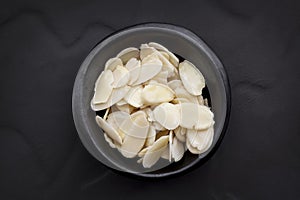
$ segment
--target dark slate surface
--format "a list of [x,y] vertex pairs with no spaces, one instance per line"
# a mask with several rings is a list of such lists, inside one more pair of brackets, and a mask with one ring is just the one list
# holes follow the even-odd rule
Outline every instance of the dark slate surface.
[[[171,196],[175,199],[191,198],[206,199],[300,199],[300,161],[300,60],[300,8],[299,1],[240,1],[236,0],[222,1],[185,1],[178,2],[142,1],[66,1],[58,3],[41,1],[1,1],[0,12],[0,168],[0,199],[108,199],[152,199]],[[174,178],[154,181],[138,180],[115,173],[105,167],[91,156],[85,149],[78,138],[72,118],[71,101],[73,83],[79,66],[92,47],[99,41],[112,32],[124,27],[143,22],[167,22],[183,26],[193,31],[206,41],[223,62],[231,82],[232,96],[232,111],[228,130],[219,148],[214,155],[207,163],[187,174]]]

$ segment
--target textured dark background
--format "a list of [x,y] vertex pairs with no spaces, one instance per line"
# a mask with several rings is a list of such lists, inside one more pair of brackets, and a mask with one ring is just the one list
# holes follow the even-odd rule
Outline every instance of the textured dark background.
[[[1,1],[0,13],[0,199],[105,199],[109,197],[119,199],[154,199],[158,197],[172,197],[178,199],[197,197],[199,199],[300,199],[300,69],[300,1],[270,1],[210,0],[193,2],[185,0],[176,2],[144,1],[66,1],[59,3],[40,1],[33,2],[25,1],[10,1]],[[232,111],[228,130],[218,150],[208,162],[190,173],[171,179],[152,181],[135,179],[117,174],[106,168],[89,154],[80,142],[72,120],[71,101],[73,83],[79,66],[92,47],[100,40],[114,31],[140,22],[167,22],[183,26],[193,31],[206,41],[223,62],[231,82],[232,96]]]

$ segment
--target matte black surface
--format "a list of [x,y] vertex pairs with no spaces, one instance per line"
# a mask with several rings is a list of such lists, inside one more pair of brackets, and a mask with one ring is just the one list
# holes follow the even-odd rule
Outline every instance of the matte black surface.
[[[0,11],[0,135],[0,199],[72,199],[105,199],[109,196],[113,199],[153,199],[157,197],[172,197],[179,200],[185,197],[203,199],[299,199],[300,161],[300,85],[300,63],[299,59],[300,47],[300,10],[299,1],[209,1],[198,1],[163,2],[157,1],[97,1],[74,1],[59,3],[37,1],[1,2]],[[205,164],[189,173],[175,178],[154,181],[140,180],[118,174],[106,168],[87,152],[79,140],[73,123],[71,107],[72,88],[77,70],[83,60],[94,45],[104,37],[116,30],[134,24],[153,21],[177,24],[189,28],[204,39],[222,61],[227,71],[230,80],[232,92],[232,108],[228,131],[214,156]]]

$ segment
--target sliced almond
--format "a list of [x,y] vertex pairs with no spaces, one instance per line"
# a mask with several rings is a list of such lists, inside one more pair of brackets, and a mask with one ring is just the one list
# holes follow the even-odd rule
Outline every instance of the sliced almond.
[[148,151],[149,147],[145,147],[147,148],[143,148],[138,154],[138,157],[143,157],[146,153]]
[[170,57],[169,54],[164,51],[159,51],[168,61]]
[[105,103],[95,104],[94,103],[94,98],[92,99],[91,104],[91,108],[95,111],[103,110],[106,109],[111,106],[118,102],[126,95],[130,88],[129,86],[123,86],[125,87],[117,88],[113,89],[113,90],[110,96],[106,102]]
[[208,107],[209,106],[208,101],[208,99],[206,98],[203,100],[203,104]]
[[179,126],[179,127],[174,130],[175,135],[177,139],[181,142],[185,142],[186,140],[186,136],[182,134],[182,129],[185,129],[186,131],[186,129]]
[[124,157],[128,158],[132,158],[136,156],[141,150],[144,145],[146,139],[133,137],[129,135],[125,135],[122,146],[119,149],[119,150]]
[[183,157],[185,151],[184,146],[176,137],[173,140],[173,142],[171,146],[171,153],[173,159],[174,157],[174,161],[177,162]]
[[147,85],[143,88],[142,95],[143,102],[149,105],[157,104],[171,101],[175,96],[174,91],[169,88],[168,86],[162,84],[156,83],[158,84],[151,84]]
[[144,44],[142,46],[141,44],[140,51],[140,57],[142,60],[148,56],[154,53],[155,51],[156,50],[152,47],[147,46],[149,45]]
[[205,86],[205,80],[201,72],[190,62],[186,60],[179,64],[179,71],[180,77],[182,81],[184,86],[189,93],[196,96],[202,94],[202,90]]
[[105,70],[109,70],[114,71],[117,66],[123,66],[122,60],[120,58],[114,57],[115,58],[110,58],[105,64]]
[[172,150],[173,146],[172,148],[173,142],[173,130],[170,130],[169,133],[169,150],[170,148],[169,157],[169,162],[173,161],[172,160]]
[[173,130],[179,126],[181,116],[180,115],[180,111],[177,106],[174,105],[170,103],[162,103],[153,110],[153,114],[156,121],[158,122],[164,127],[169,130]]
[[[197,97],[199,106],[200,105],[204,105],[204,100],[202,95],[198,96]],[[206,106],[207,106],[207,105],[206,104]]]
[[193,103],[198,104],[198,100],[196,96],[191,95],[184,87],[176,87],[174,91],[177,98],[181,98],[186,99],[190,102]]
[[136,107],[137,108],[141,107],[143,105],[142,96],[141,97],[142,93],[143,87],[140,85],[136,86],[133,86],[128,92],[124,98],[125,101],[132,106]]
[[140,66],[140,61],[136,58],[132,58],[126,63],[125,67],[129,70],[131,70],[139,66]]
[[200,105],[192,103],[182,103],[181,105],[180,103],[181,111],[181,117],[180,126],[189,129],[203,130],[208,128],[214,124],[213,116],[214,118],[214,116],[210,109],[205,106]]
[[164,127],[159,123],[155,121],[153,121],[152,124],[157,131],[164,131],[167,129]]
[[188,139],[190,144],[195,148],[196,148],[200,151],[203,152],[208,148],[206,147],[210,146],[211,138],[213,138],[213,134],[214,134],[212,126],[211,128],[204,130],[200,131],[188,130],[187,133],[187,139]]
[[121,125],[124,121],[125,120],[131,116],[126,112],[122,111],[116,111],[114,112],[113,112],[108,115],[107,122],[116,130],[118,130]]
[[116,105],[121,106],[127,104],[127,102],[123,99],[122,99],[116,103]]
[[149,62],[144,62],[144,60],[143,60],[141,65],[140,72],[138,79],[133,83],[133,85],[137,85],[145,82],[152,78],[160,72],[162,68],[162,64],[160,60],[158,59],[154,59],[152,60],[147,61]]
[[103,117],[104,120],[106,120],[108,116],[110,109],[111,108],[107,108]]
[[169,59],[172,64],[177,67],[178,67],[179,63],[179,59],[170,51],[165,47],[159,44],[154,42],[150,42],[148,45],[151,47],[153,47],[158,50],[166,52],[169,56]]
[[160,72],[150,80],[154,81],[158,81],[157,82],[162,84],[167,85],[168,72],[166,71],[162,71]]
[[156,133],[155,127],[153,126],[149,126],[147,137],[145,142],[145,146],[147,147],[152,145],[155,141]]
[[141,61],[140,61],[135,58],[131,58],[133,59],[130,59],[126,65],[126,67],[129,71],[129,78],[128,85],[133,85],[138,79],[140,75],[141,67]]
[[152,146],[150,146],[143,159],[143,167],[148,168],[152,167],[159,159],[164,151],[167,147],[169,145],[167,145],[169,140],[169,136],[162,136],[157,141],[156,140]]
[[173,90],[174,90],[179,87],[183,87],[183,84],[181,80],[173,80],[168,82],[168,86]]
[[95,91],[93,102],[94,104],[103,103],[107,102],[112,92],[113,88],[112,83],[113,85],[114,79],[112,71],[108,70],[106,70],[102,72],[96,82],[94,91]]
[[125,67],[121,66],[117,66],[115,70],[113,72],[114,80],[113,87],[116,88],[122,87],[126,85],[128,83],[129,79],[129,72]]
[[101,127],[106,134],[116,142],[120,144],[122,144],[122,139],[119,133],[108,123],[100,117],[98,116],[96,116],[96,120],[97,124]]
[[168,78],[174,76],[176,74],[176,70],[177,70],[175,66],[174,67],[172,63],[171,65],[171,62],[164,57],[159,51],[156,51],[155,53],[162,63],[162,68],[164,71],[168,71]]
[[126,103],[127,104],[121,105],[120,106],[116,104],[113,106],[112,107],[116,106],[114,107],[116,107],[118,111],[122,111],[127,113],[130,114],[135,110],[135,107],[132,106]]
[[168,145],[166,149],[165,147],[165,150],[162,152],[161,157],[162,158],[168,160],[169,160],[170,154],[170,150]]
[[130,47],[128,48],[127,48],[121,51],[117,56],[117,57],[121,59],[124,65],[132,58],[138,58],[139,56],[139,49],[138,49],[134,47]]
[[145,140],[147,137],[149,127],[149,123],[147,120],[146,115],[145,113],[141,111],[137,111],[124,120],[124,122],[120,125],[119,130],[121,130],[124,134],[132,137],[141,138]]
[[202,152],[200,151],[196,148],[191,145],[189,141],[190,140],[186,140],[186,146],[189,151],[193,154],[199,154]]
[[185,98],[176,98],[172,100],[172,103],[176,104],[187,103],[191,103],[191,101]]
[[154,120],[153,111],[148,107],[141,109],[141,111],[145,112],[147,116],[147,120],[150,122],[153,122]]
[[116,148],[116,146],[113,142],[111,138],[108,137],[106,133],[104,133],[104,137],[106,142],[108,143],[111,148]]

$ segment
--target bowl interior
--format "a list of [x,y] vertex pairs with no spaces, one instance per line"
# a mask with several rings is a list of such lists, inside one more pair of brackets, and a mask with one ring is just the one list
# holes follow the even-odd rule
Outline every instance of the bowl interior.
[[[90,53],[83,63],[79,71],[75,82],[73,96],[73,112],[75,124],[82,142],[92,155],[106,165],[115,169],[126,172],[135,173],[144,176],[161,176],[175,173],[184,170],[198,162],[212,150],[221,136],[227,114],[228,104],[227,82],[225,73],[222,65],[215,55],[199,37],[187,30],[183,28],[171,25],[159,24],[146,24],[127,28],[108,37],[98,44]],[[149,169],[144,169],[141,165],[136,163],[137,159],[126,159],[115,149],[110,148],[104,139],[102,130],[98,126],[95,121],[95,117],[96,113],[90,108],[90,102],[92,98],[95,81],[103,70],[105,62],[110,58],[116,56],[118,52],[128,47],[138,47],[143,43],[149,42],[156,42],[162,44],[174,53],[194,63],[199,69],[205,77],[207,87],[209,91],[212,109],[215,121],[215,131],[213,143],[208,151],[199,155],[194,155],[187,152],[184,157],[180,162],[174,163],[162,169],[154,167]],[[161,163],[157,166],[168,165],[167,161],[160,160]]]

